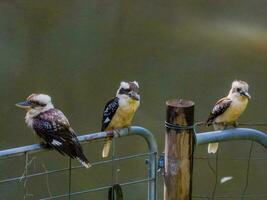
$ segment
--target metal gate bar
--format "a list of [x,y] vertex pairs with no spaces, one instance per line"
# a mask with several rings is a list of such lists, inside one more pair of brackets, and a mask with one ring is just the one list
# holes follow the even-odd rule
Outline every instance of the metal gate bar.
[[267,148],[267,134],[258,130],[254,129],[246,128],[232,128],[234,129],[229,129],[218,131],[214,131],[201,133],[197,133],[196,136],[196,143],[199,144],[206,144],[212,142],[217,142],[235,140],[251,140],[255,141],[260,144],[266,148]]
[[[148,156],[148,178],[140,180],[135,180],[130,182],[122,183],[122,185],[126,185],[135,184],[147,181],[148,183],[148,200],[156,200],[157,198],[156,194],[157,168],[157,155],[158,153],[157,144],[153,134],[148,130],[144,128],[136,126],[133,126],[128,128],[105,132],[95,133],[84,135],[78,136],[78,140],[82,143],[87,143],[92,141],[97,140],[108,138],[116,138],[129,136],[138,135],[144,138],[148,146],[148,153],[145,153],[127,156],[117,158],[110,160],[101,161],[93,163],[92,162],[93,166],[114,161],[123,160],[143,156]],[[5,159],[15,157],[24,156],[28,157],[29,154],[31,154],[43,151],[48,151],[48,149],[44,149],[41,145],[37,144],[31,145],[10,149],[0,151],[0,159]],[[45,172],[33,174],[25,174],[21,177],[17,177],[5,179],[0,181],[0,184],[12,181],[17,181],[22,179],[26,179],[31,177],[50,174],[69,170],[81,168],[81,166],[74,166],[76,167],[66,168]],[[50,197],[44,199],[52,199],[69,196],[76,195],[83,193],[91,192],[106,189],[111,186],[105,186],[100,188],[90,189],[83,191],[66,194]],[[25,168],[27,168],[27,164],[26,162]]]

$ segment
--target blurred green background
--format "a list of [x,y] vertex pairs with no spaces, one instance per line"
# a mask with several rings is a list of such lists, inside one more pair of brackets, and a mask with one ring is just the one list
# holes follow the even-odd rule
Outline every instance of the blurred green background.
[[[35,143],[35,138],[30,129],[25,126],[24,113],[13,105],[17,102],[23,100],[33,92],[46,93],[52,96],[55,106],[64,111],[76,131],[81,134],[99,131],[103,108],[106,102],[114,96],[121,80],[136,80],[140,83],[142,101],[133,123],[148,128],[155,134],[159,145],[159,150],[163,152],[164,140],[165,100],[172,98],[181,98],[193,100],[196,105],[196,121],[205,120],[217,99],[227,94],[232,81],[237,78],[249,82],[252,99],[246,112],[241,118],[241,122],[259,122],[267,120],[266,100],[267,60],[267,2],[260,0],[213,1],[209,0],[168,1],[86,0],[69,1],[57,0],[19,0],[15,1],[1,0],[0,5],[0,85],[1,97],[0,120],[1,129],[0,136],[0,150]],[[224,184],[219,184],[216,195],[241,195],[246,181],[247,159],[232,160],[237,157],[246,158],[249,153],[250,142],[246,141],[222,143],[220,147],[219,177],[234,176],[232,180]],[[28,199],[37,199],[49,196],[48,187],[53,195],[65,193],[68,189],[67,172],[46,177],[29,179],[27,183]],[[267,161],[266,150],[255,143],[252,153],[253,158],[250,165],[249,180],[247,194],[264,194],[267,184]],[[73,172],[72,190],[77,191],[111,183],[110,164],[88,170],[81,169]],[[214,185],[214,176],[206,160],[196,158],[194,168],[193,195],[210,195]],[[30,168],[31,173],[68,166],[68,160],[55,152],[37,154]],[[132,161],[115,163],[120,170],[117,179],[122,182],[130,179],[146,176],[146,167],[143,159]],[[125,138],[116,142],[116,154],[123,155],[146,151],[146,144],[139,138]],[[0,161],[0,179],[22,175],[24,168],[24,158]],[[23,199],[23,182],[0,185],[0,199]],[[124,188],[127,200],[146,199],[146,183]],[[102,144],[94,143],[84,146],[88,158],[92,161],[100,160]],[[106,199],[106,191],[77,197],[72,199]],[[207,157],[206,146],[196,147],[196,157]],[[159,179],[159,199],[162,199],[163,181]],[[249,197],[245,199],[265,200],[266,197]],[[257,127],[266,132],[266,128]]]

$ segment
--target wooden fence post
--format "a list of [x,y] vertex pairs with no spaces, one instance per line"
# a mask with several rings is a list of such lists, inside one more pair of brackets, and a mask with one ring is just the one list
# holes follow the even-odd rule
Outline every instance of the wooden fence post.
[[[194,138],[194,130],[189,126],[193,126],[194,122],[194,102],[186,100],[181,100],[175,99],[173,100],[168,100],[166,103],[167,108],[166,123],[165,146],[165,175],[164,196],[164,200],[190,200],[192,191],[192,182],[193,160]],[[172,125],[178,125],[173,127]]]

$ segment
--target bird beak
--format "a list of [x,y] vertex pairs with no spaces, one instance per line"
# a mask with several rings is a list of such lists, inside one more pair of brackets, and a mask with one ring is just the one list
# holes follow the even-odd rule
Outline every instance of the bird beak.
[[20,108],[27,109],[29,109],[31,105],[30,102],[26,101],[22,102],[20,102],[14,105]]
[[130,99],[131,98],[138,101],[140,100],[140,95],[137,93],[133,91],[129,92]]
[[251,99],[251,97],[249,93],[247,92],[243,92],[240,94],[248,98],[249,99]]

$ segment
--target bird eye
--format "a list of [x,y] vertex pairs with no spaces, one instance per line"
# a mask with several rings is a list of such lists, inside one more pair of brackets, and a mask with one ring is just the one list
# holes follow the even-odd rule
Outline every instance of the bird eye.
[[119,94],[128,94],[130,91],[130,89],[127,89],[121,88],[119,92]]
[[42,103],[37,103],[38,107],[39,106],[45,107],[47,105]]
[[43,107],[46,105],[35,101],[30,101],[31,106],[34,107],[40,106]]
[[237,92],[240,92],[241,90],[241,88],[237,88]]

